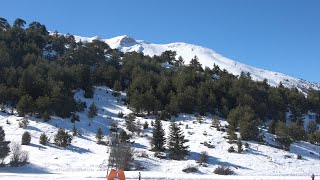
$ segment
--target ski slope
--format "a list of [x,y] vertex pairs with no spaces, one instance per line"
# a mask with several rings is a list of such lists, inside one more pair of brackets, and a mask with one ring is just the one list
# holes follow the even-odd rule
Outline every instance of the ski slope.
[[291,88],[291,87],[295,87],[304,92],[310,88],[318,90],[320,89],[320,84],[306,81],[302,79],[291,77],[287,75],[281,73],[257,68],[247,65],[238,62],[225,57],[219,54],[211,49],[195,45],[185,43],[181,42],[166,44],[157,44],[149,43],[145,41],[141,40],[136,40],[126,35],[119,36],[109,39],[103,39],[96,36],[90,38],[78,36],[75,36],[76,41],[91,42],[95,39],[99,39],[107,43],[110,47],[114,49],[118,49],[123,52],[130,52],[134,51],[138,52],[142,52],[146,55],[152,56],[155,55],[159,55],[163,52],[169,50],[176,51],[177,57],[180,56],[183,58],[186,64],[189,64],[190,60],[196,56],[199,58],[199,62],[205,67],[213,68],[214,64],[218,65],[221,69],[225,69],[229,72],[235,75],[239,75],[243,72],[249,72],[254,80],[261,81],[267,79],[268,83],[272,86],[278,86],[281,81],[284,86]]
[[[154,121],[154,117],[138,117],[137,120],[143,124],[146,120],[149,124],[149,128],[142,131],[141,137],[136,135],[132,138],[135,151],[135,162],[139,162],[145,169],[141,171],[143,179],[211,179],[215,178],[220,179],[307,179],[312,172],[320,176],[320,169],[316,168],[320,163],[320,147],[304,142],[296,143],[292,144],[290,153],[288,152],[254,142],[248,142],[250,146],[242,154],[234,153],[228,153],[227,149],[231,146],[224,137],[227,136],[227,132],[218,131],[211,127],[211,117],[204,117],[202,123],[197,122],[195,116],[188,114],[181,114],[175,119],[184,132],[190,152],[186,160],[179,161],[167,159],[161,159],[154,157],[154,152],[150,151],[150,139],[152,135],[151,121]],[[125,123],[123,118],[118,118],[117,115],[120,110],[125,114],[132,112],[117,98],[112,96],[110,88],[104,87],[95,87],[94,99],[87,99],[83,97],[84,92],[80,90],[76,92],[74,98],[79,99],[86,102],[88,107],[94,101],[98,108],[98,116],[92,119],[87,118],[88,108],[83,112],[77,113],[80,117],[80,122],[76,122],[75,125],[82,135],[73,138],[72,145],[65,148],[56,147],[52,142],[55,134],[59,128],[64,128],[71,132],[73,125],[69,118],[65,119],[54,117],[47,123],[40,119],[28,116],[30,123],[26,129],[19,128],[18,124],[22,117],[0,113],[0,126],[3,126],[6,134],[6,140],[14,142],[21,142],[21,137],[24,131],[29,131],[32,137],[30,145],[23,145],[21,149],[29,151],[31,164],[18,168],[5,167],[0,169],[0,179],[100,179],[105,177],[107,172],[108,146],[100,145],[96,144],[95,134],[98,128],[101,128],[106,137],[110,132],[109,127],[112,122],[118,123],[119,127],[125,129]],[[230,166],[235,172],[235,176],[218,176],[213,173],[214,169],[220,165]],[[203,151],[208,151],[209,159],[207,166],[200,166],[197,162],[199,155]],[[51,144],[45,146],[39,143],[39,136],[44,132],[49,136]],[[190,165],[200,168],[198,172],[189,174],[182,172],[182,169]],[[125,172],[129,179],[137,179],[138,171]],[[269,143],[273,143],[273,136],[264,131],[266,139]],[[169,123],[168,121],[162,121],[167,137]],[[215,146],[215,148],[210,149],[202,144],[205,141]],[[301,154],[303,158],[299,161],[296,157],[297,154]],[[222,127],[227,121],[221,120]],[[9,156],[4,162],[9,163]],[[121,96],[126,96],[123,92]],[[141,154],[146,154],[142,158]],[[5,123],[8,120],[10,124]]]

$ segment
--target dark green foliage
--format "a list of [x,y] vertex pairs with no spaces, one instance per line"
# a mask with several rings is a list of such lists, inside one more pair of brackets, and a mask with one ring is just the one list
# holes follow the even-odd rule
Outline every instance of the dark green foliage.
[[297,159],[301,160],[302,159],[302,155],[301,154],[297,154]]
[[202,151],[200,155],[199,156],[198,163],[203,164],[204,163],[208,163],[208,161],[209,157],[207,152],[206,151]]
[[26,131],[26,132],[23,133],[22,138],[21,144],[24,145],[29,145],[31,141],[31,137],[30,133]]
[[119,138],[120,142],[125,143],[129,140],[130,137],[129,136],[126,132],[125,130],[121,130],[119,134]]
[[29,113],[33,111],[34,103],[34,102],[33,98],[29,95],[24,95],[24,97],[23,95],[17,104],[17,110],[20,116],[24,116],[27,113]]
[[94,102],[90,105],[88,115],[89,118],[95,118],[93,117],[97,116],[98,109]]
[[44,133],[43,132],[40,136],[39,141],[40,144],[45,145],[49,142],[49,140],[46,134]]
[[222,175],[230,175],[234,174],[234,172],[230,167],[226,166],[218,166],[214,171],[215,174]]
[[26,128],[29,124],[30,123],[28,119],[27,118],[23,118],[19,123],[19,127],[22,128]]
[[164,150],[164,145],[166,140],[165,137],[165,133],[163,129],[162,124],[160,119],[156,119],[154,124],[153,126],[152,137],[151,141],[152,149],[155,151],[160,151]]
[[118,114],[119,119],[120,118],[123,118],[124,115],[122,111],[121,110]]
[[75,125],[73,125],[72,132],[72,136],[77,136],[79,133]]
[[145,123],[143,125],[143,129],[148,129],[149,125],[147,121],[145,121]]
[[71,116],[71,122],[74,123],[76,122],[74,121],[78,121],[79,123],[80,119],[79,115],[73,113]]
[[76,109],[78,112],[82,112],[86,109],[84,108],[87,108],[87,106],[86,102],[79,100],[78,100],[76,104]]
[[185,158],[185,157],[188,153],[188,146],[185,146],[186,139],[185,139],[182,131],[177,125],[175,122],[171,122],[169,129],[168,144],[169,157],[172,159],[177,160],[181,160]]
[[296,123],[291,123],[288,128],[289,133],[289,137],[293,140],[297,141],[306,140],[307,138],[307,134],[303,126],[299,125],[298,122],[294,122]]
[[289,130],[285,123],[280,121],[279,121],[276,126],[275,131],[276,136],[276,140],[284,149],[288,149],[290,146],[292,142],[292,140],[290,138],[289,134]]
[[272,120],[269,125],[268,132],[272,134],[275,134],[275,130],[277,122],[278,121]]
[[118,125],[116,123],[112,123],[110,126],[110,131],[113,132],[117,132],[118,130]]
[[101,128],[98,128],[97,132],[95,138],[96,136],[97,142],[99,145],[101,143],[104,136],[102,131]]
[[5,141],[5,133],[1,125],[0,127],[0,157],[1,163],[0,161],[0,166],[2,165],[5,158],[9,155],[10,151],[10,146],[9,148],[10,141]]
[[228,124],[229,122],[228,132],[232,133],[232,131],[235,131],[239,126],[240,135],[241,133],[241,138],[244,140],[255,140],[257,137],[259,133],[258,128],[258,121],[255,119],[254,112],[251,108],[247,106],[243,107],[242,106],[238,106],[238,107],[230,111],[229,115],[228,116]]
[[238,139],[237,142],[237,152],[240,153],[243,151],[242,145],[243,145],[240,139]]
[[56,145],[61,147],[65,147],[71,144],[72,138],[72,136],[68,134],[65,130],[65,129],[60,128],[54,138],[54,141]]
[[230,153],[235,152],[235,150],[233,146],[232,146],[228,148],[228,152]]
[[183,172],[188,173],[194,173],[198,171],[198,167],[189,165],[190,166],[185,167],[187,168],[182,169]]
[[309,121],[308,125],[307,129],[308,127],[308,132],[311,133],[315,133],[318,129],[317,123],[314,121]]
[[125,121],[126,123],[126,127],[129,131],[134,132],[136,132],[137,128],[135,121],[136,118],[134,114],[130,113],[132,114],[129,114]]

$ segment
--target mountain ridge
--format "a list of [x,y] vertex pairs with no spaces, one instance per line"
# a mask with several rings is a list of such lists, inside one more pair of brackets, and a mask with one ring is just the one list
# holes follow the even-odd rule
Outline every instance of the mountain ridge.
[[150,56],[159,55],[163,52],[169,50],[176,51],[177,55],[176,57],[181,56],[184,60],[187,65],[193,57],[196,56],[200,59],[199,60],[203,67],[207,67],[212,68],[214,64],[218,65],[221,69],[225,69],[229,72],[235,75],[239,75],[243,72],[249,72],[254,80],[261,81],[267,79],[268,83],[272,86],[278,86],[281,82],[285,87],[292,88],[296,88],[305,93],[309,89],[320,90],[320,84],[318,83],[312,82],[299,78],[292,77],[279,72],[276,72],[255,67],[241,63],[223,56],[215,51],[209,48],[182,42],[178,42],[165,44],[160,44],[150,43],[143,40],[137,40],[127,35],[121,35],[123,36],[118,36],[108,39],[103,39],[96,36],[90,38],[78,36],[75,36],[76,41],[83,41],[91,42],[95,39],[98,39],[107,43],[110,47],[114,49],[118,49],[123,52],[130,52],[134,51],[143,53]]

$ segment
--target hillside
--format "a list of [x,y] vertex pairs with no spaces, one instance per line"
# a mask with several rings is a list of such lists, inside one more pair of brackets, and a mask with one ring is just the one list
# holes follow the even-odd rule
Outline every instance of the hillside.
[[[151,127],[143,131],[141,136],[135,136],[130,140],[134,141],[133,146],[135,150],[135,162],[140,162],[145,169],[141,171],[144,178],[153,179],[196,179],[210,179],[215,176],[221,179],[254,179],[259,177],[259,179],[274,179],[268,175],[278,176],[282,176],[281,179],[297,179],[307,176],[311,173],[320,174],[320,170],[314,167],[320,163],[320,147],[304,142],[292,143],[290,152],[288,152],[254,142],[248,142],[249,146],[242,154],[234,153],[228,153],[227,149],[231,146],[224,137],[228,134],[226,132],[218,131],[214,128],[210,127],[211,123],[211,117],[204,117],[202,124],[198,123],[193,115],[184,114],[180,114],[176,119],[189,142],[186,144],[190,146],[190,152],[186,160],[180,161],[155,158],[153,154],[150,150]],[[68,179],[95,178],[100,178],[106,175],[108,155],[108,146],[100,145],[96,144],[95,135],[98,127],[102,128],[104,134],[108,136],[110,132],[109,130],[111,122],[117,122],[120,128],[126,129],[124,119],[116,117],[120,110],[126,114],[131,112],[119,99],[111,95],[112,90],[106,87],[95,87],[93,99],[82,98],[84,93],[82,90],[76,92],[74,98],[84,101],[89,105],[94,101],[98,107],[98,116],[92,119],[87,118],[88,107],[83,113],[77,113],[80,117],[80,122],[73,123],[67,118],[65,119],[54,117],[46,124],[43,120],[28,116],[30,123],[26,129],[19,128],[18,123],[22,118],[4,113],[0,113],[0,126],[3,126],[6,133],[6,139],[12,141],[20,142],[23,131],[29,131],[32,137],[31,144],[27,146],[23,145],[23,150],[29,151],[31,164],[20,168],[0,168],[0,173],[7,179],[27,178],[34,179],[44,177],[51,179],[58,177]],[[53,138],[58,128],[65,128],[70,132],[74,124],[80,132],[81,136],[74,137],[72,145],[65,148],[61,148],[51,143],[46,146],[39,144],[39,135],[45,131],[53,143]],[[214,175],[213,170],[220,165],[230,166],[238,176],[232,177],[222,177]],[[207,167],[199,166],[196,162],[201,151],[208,151],[209,159]],[[181,170],[189,165],[194,165],[199,167],[199,171],[189,176]],[[141,123],[154,121],[154,117],[137,117]],[[137,178],[137,171],[125,172],[129,178]],[[263,131],[267,142],[272,143],[273,136]],[[215,146],[215,148],[209,149],[201,143],[205,141]],[[167,136],[169,121],[162,121]],[[296,157],[297,154],[301,154],[303,158],[299,161]],[[221,119],[221,125],[227,124],[226,120]],[[138,157],[145,153],[144,157]],[[123,92],[121,96],[126,96]],[[10,124],[6,124],[7,119]],[[9,161],[8,157],[5,161]]]
[[123,52],[130,52],[134,51],[143,53],[150,56],[159,55],[163,52],[169,50],[176,51],[177,57],[181,56],[187,65],[194,56],[196,56],[199,58],[199,62],[202,64],[203,68],[206,67],[212,68],[214,64],[218,65],[221,69],[225,69],[229,72],[235,75],[239,75],[243,72],[249,72],[254,80],[262,81],[266,78],[271,86],[278,86],[280,82],[286,87],[290,88],[295,87],[301,90],[301,91],[305,91],[311,88],[311,89],[320,90],[320,84],[306,81],[302,79],[291,77],[287,75],[281,73],[257,68],[247,65],[238,62],[225,57],[219,54],[211,49],[195,45],[185,43],[181,42],[166,44],[159,44],[149,43],[145,41],[141,40],[136,40],[126,35],[125,35],[107,39],[103,39],[97,36],[89,38],[79,36],[75,36],[76,41],[88,42],[92,42],[92,40],[97,39],[101,40],[107,43],[110,47],[114,49],[118,49]]

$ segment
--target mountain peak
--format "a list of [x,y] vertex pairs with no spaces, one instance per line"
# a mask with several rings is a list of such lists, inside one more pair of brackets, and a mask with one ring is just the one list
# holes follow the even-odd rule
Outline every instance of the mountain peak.
[[111,48],[117,48],[127,46],[131,46],[137,44],[138,42],[133,38],[128,35],[121,35],[123,36],[118,36],[107,40],[106,39],[107,45],[108,43]]

